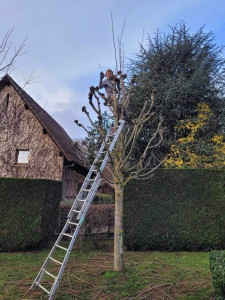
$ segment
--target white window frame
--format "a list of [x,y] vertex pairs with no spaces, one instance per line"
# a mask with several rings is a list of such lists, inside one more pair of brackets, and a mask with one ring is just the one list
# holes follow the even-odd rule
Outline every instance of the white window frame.
[[29,149],[17,149],[16,164],[19,165],[27,165],[29,160]]

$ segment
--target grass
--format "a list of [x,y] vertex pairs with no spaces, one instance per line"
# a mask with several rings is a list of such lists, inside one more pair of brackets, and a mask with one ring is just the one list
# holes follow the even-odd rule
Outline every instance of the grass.
[[[73,250],[61,281],[57,297],[58,300],[115,299],[160,299],[178,299],[182,300],[213,299],[213,291],[209,269],[209,254],[205,252],[125,252],[126,269],[124,273],[118,273],[113,271],[113,248],[112,241],[101,242],[99,250],[81,251]],[[0,299],[14,300],[19,299],[47,299],[46,295],[38,288],[31,292],[27,292],[37,274],[49,251],[48,249],[36,252],[0,253]],[[56,266],[50,266],[51,272],[54,273]],[[44,282],[49,283],[49,276]],[[62,256],[61,252],[58,256]]]

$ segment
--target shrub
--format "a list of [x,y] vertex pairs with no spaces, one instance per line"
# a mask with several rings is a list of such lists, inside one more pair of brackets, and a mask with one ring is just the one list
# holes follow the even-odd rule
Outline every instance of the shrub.
[[223,249],[225,246],[225,214],[224,171],[220,170],[192,169],[158,169],[150,179],[142,181],[133,181],[126,186],[124,193],[124,218],[125,244],[128,249],[139,250],[202,250]]
[[0,178],[0,251],[11,251],[32,249],[42,247],[47,244],[52,237],[56,226],[59,209],[59,204],[61,199],[62,189],[62,183],[58,181],[38,179],[6,178]]
[[[79,233],[80,236],[82,236],[82,242],[84,238],[84,237],[88,235],[89,234],[93,234],[93,238],[97,241],[98,240],[101,233],[106,233],[110,236],[110,231],[114,226],[114,220],[115,206],[111,204],[100,204],[98,205],[96,204],[91,206],[89,209],[84,222]],[[62,204],[60,209],[61,211],[61,217],[60,232],[61,230],[65,224],[67,217],[68,214],[71,208],[71,205],[66,204]]]
[[93,200],[93,204],[114,204],[114,201],[113,196],[106,194],[96,194]]
[[212,277],[214,289],[215,289],[215,293],[217,297],[217,299],[225,299],[225,251],[223,250],[219,251],[212,251],[210,254],[210,269]]
[[92,205],[89,210],[85,221],[85,225],[90,228],[91,228],[94,233],[95,231],[98,235],[102,230],[106,228],[110,228],[114,227],[114,213],[115,209],[114,205],[106,204],[102,204],[100,205]]

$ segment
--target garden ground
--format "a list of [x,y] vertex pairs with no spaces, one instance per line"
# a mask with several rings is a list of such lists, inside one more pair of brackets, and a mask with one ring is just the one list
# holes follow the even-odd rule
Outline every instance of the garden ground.
[[[126,271],[122,275],[113,271],[113,245],[112,241],[102,241],[99,245],[98,249],[92,249],[88,250],[88,246],[81,250],[73,250],[61,281],[57,296],[57,300],[113,299],[150,299],[154,300],[167,299],[186,299],[190,300],[207,299],[213,299],[213,290],[209,268],[209,253],[205,252],[125,252]],[[14,300],[21,299],[47,299],[46,295],[37,287],[33,292],[27,292],[50,250],[45,250],[40,251],[5,253],[0,253],[0,299]],[[50,270],[54,272],[54,267]]]

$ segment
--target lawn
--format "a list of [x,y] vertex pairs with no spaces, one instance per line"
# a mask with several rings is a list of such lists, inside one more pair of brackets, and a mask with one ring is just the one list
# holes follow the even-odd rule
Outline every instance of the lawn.
[[[113,245],[111,240],[106,242],[100,242],[99,249],[93,250],[73,250],[61,281],[57,298],[58,300],[91,299],[150,299],[154,300],[167,299],[186,299],[190,300],[199,299],[213,299],[213,291],[209,269],[209,254],[205,252],[125,252],[126,269],[125,273],[120,274],[113,271]],[[0,299],[24,299],[47,299],[46,295],[37,287],[33,292],[27,292],[37,274],[49,251],[50,250],[41,250],[43,251],[8,253],[0,253]]]

